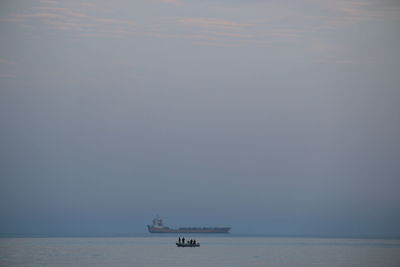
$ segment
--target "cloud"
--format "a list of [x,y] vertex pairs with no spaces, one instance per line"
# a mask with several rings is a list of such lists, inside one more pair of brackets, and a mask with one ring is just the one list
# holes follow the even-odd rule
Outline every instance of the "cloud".
[[61,19],[66,17],[62,14],[52,13],[31,13],[29,14],[16,14],[15,17],[23,20],[34,19],[36,18],[41,19]]
[[13,61],[8,60],[3,58],[0,58],[0,64],[10,65],[14,65],[17,64]]
[[242,45],[236,43],[220,42],[215,42],[215,40],[211,40],[209,41],[206,40],[202,41],[195,41],[194,44],[197,45],[205,46],[222,47],[241,47]]
[[42,4],[52,4],[53,5],[58,4],[58,2],[54,0],[40,0],[39,2]]
[[100,16],[94,16],[90,14],[95,4],[88,2],[84,2],[79,4],[67,6],[62,6],[62,4],[56,1],[44,0],[41,1],[29,11],[22,13],[13,14],[0,20],[4,22],[15,23],[25,26],[29,26],[33,27],[42,24],[54,30],[58,30],[76,32],[90,34],[96,34],[100,33],[104,36],[122,36],[132,34],[131,26],[136,24],[132,20]]
[[379,4],[378,1],[362,0],[338,0],[334,1],[312,0],[312,1],[323,9],[325,15],[321,15],[314,18],[319,20],[323,23],[320,26],[321,29],[327,28],[332,29],[342,28],[348,25],[371,21],[394,20],[400,20],[400,5],[396,4],[383,4],[389,1],[382,1]]
[[83,2],[79,4],[83,7],[94,7],[97,5],[95,3],[89,2]]
[[305,36],[308,30],[300,25],[286,22],[282,23],[282,18],[276,19],[271,18],[265,19],[255,19],[243,21],[235,21],[222,18],[184,17],[186,18],[176,18],[176,22],[184,26],[186,30],[186,37],[197,41],[202,40],[207,41],[207,45],[214,43],[218,46],[222,44],[232,46],[240,46],[257,43],[262,44],[269,43],[296,42]]
[[251,23],[228,20],[221,18],[188,17],[180,17],[175,19],[175,22],[184,27],[186,32],[182,37],[192,39],[197,44],[213,45],[218,46],[241,46],[254,40],[256,36],[254,33],[254,28],[256,25]]
[[0,78],[7,78],[5,79],[11,78],[15,78],[16,76],[17,75],[11,73],[9,72],[14,72],[13,69],[15,69],[14,65],[16,65],[16,62],[4,58],[0,58],[0,68],[1,66],[0,74]]
[[214,18],[181,18],[177,20],[179,21],[178,22],[185,24],[189,24],[194,25],[199,27],[214,28],[223,28],[236,29],[240,29],[255,26],[252,24],[244,23],[240,23],[222,19]]
[[214,31],[204,30],[203,33],[213,36],[227,37],[234,38],[239,38],[248,39],[255,38],[255,35],[253,34],[234,33],[230,32]]
[[[338,0],[334,1],[314,0],[309,0],[321,10],[315,15],[310,13],[306,18],[313,27],[306,29],[317,38],[322,35],[318,34],[328,31],[340,31],[344,30],[350,26],[364,23],[381,21],[396,20],[400,20],[400,4],[384,0],[380,1],[362,0]],[[359,63],[359,59],[356,60],[348,57],[349,53],[344,52],[349,48],[339,40],[331,40],[313,39],[309,41],[309,50],[318,55],[318,61],[323,63],[328,62],[339,64],[355,64]]]
[[0,78],[15,78],[16,76],[17,75],[6,73],[0,73]]
[[[128,18],[115,17],[115,13],[110,13],[109,17],[105,16],[108,11],[94,2],[77,2],[46,0],[41,0],[29,11],[14,14],[0,19],[1,22],[14,23],[33,28],[43,26],[54,30],[75,32],[89,36],[119,37],[139,34],[159,38],[179,38],[187,40],[206,40],[211,43],[226,43],[230,45],[234,44],[239,46],[251,43],[259,43],[284,42],[293,43],[300,40],[304,41],[309,34],[317,35],[327,30],[339,30],[349,25],[373,20],[390,19],[400,19],[400,4],[384,5],[371,0],[339,0],[335,1],[315,0],[302,0],[300,6],[305,8],[300,12],[287,7],[285,3],[274,5],[261,1],[240,2],[240,8],[244,10],[243,15],[234,19],[229,11],[238,10],[238,5],[233,5],[227,1],[219,1],[212,17],[207,17],[211,12],[194,12],[199,16],[175,17],[164,18],[158,13],[152,17],[149,13],[149,20],[138,23]],[[186,1],[181,10],[194,9],[198,5],[195,1]],[[180,0],[152,0],[158,3],[181,4]],[[255,16],[248,10],[261,9],[266,12],[254,12]]]
[[94,20],[98,22],[104,23],[115,24],[134,24],[134,22],[130,20],[110,19],[112,18],[95,18]]
[[160,2],[171,4],[178,4],[178,0],[160,0]]
[[331,53],[337,50],[338,49],[337,46],[333,45],[330,43],[323,42],[319,40],[315,40],[311,41],[311,48],[315,50],[316,51],[323,53]]

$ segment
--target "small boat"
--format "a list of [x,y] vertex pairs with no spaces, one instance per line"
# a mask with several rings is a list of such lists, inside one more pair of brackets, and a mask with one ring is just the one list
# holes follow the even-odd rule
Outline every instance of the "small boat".
[[200,247],[200,243],[191,244],[189,243],[177,243],[179,242],[176,243],[177,247]]

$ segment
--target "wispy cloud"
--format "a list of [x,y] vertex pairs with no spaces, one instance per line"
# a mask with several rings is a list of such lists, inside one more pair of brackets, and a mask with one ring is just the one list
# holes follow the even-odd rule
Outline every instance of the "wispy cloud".
[[[40,0],[31,10],[7,16],[0,19],[1,22],[16,23],[28,27],[44,26],[54,30],[73,32],[90,36],[101,36],[116,37],[134,35],[143,35],[156,38],[179,38],[183,40],[206,41],[208,45],[214,43],[219,46],[223,43],[240,46],[248,44],[282,42],[293,43],[306,40],[310,34],[317,36],[327,30],[340,30],[349,25],[388,18],[395,19],[400,19],[400,5],[384,5],[372,0],[337,0],[333,1],[317,0],[301,0],[301,6],[309,7],[299,12],[295,11],[284,4],[277,9],[279,12],[274,13],[274,6],[265,2],[257,2],[258,8],[265,8],[265,14],[258,12],[258,17],[249,15],[235,16],[228,12],[233,6],[226,1],[219,1],[218,10],[212,12],[213,16],[205,12],[190,12],[191,16],[181,17],[162,17],[159,13],[137,22],[125,17],[115,17],[115,12],[109,12],[97,2],[87,1],[70,2],[51,0]],[[151,7],[161,3],[172,4],[180,4],[179,12],[196,8],[195,1],[171,0],[151,0]],[[251,1],[240,4],[251,11],[255,2]],[[316,51],[322,53],[320,49],[309,41],[310,47]]]
[[59,2],[51,0],[41,0],[38,5],[34,7],[29,11],[12,14],[0,20],[4,22],[17,23],[23,26],[44,25],[51,29],[56,30],[68,31],[89,34],[103,34],[103,36],[121,36],[133,34],[135,32],[131,29],[135,24],[133,20],[91,15],[92,8],[96,5],[90,2],[85,2],[78,4],[66,6]]
[[5,58],[0,58],[0,78],[3,79],[15,78],[16,76],[17,75],[13,74],[15,71],[15,65],[17,65],[16,62],[10,60]]
[[252,41],[255,37],[254,32],[254,28],[255,24],[244,22],[239,22],[220,18],[186,17],[176,18],[175,22],[186,28],[186,33],[183,37],[191,39],[197,44],[213,45],[220,46],[240,46]]
[[7,73],[0,73],[0,78],[16,78],[16,75]]
[[58,1],[52,0],[39,0],[39,3],[44,4],[50,4],[54,5],[58,4]]
[[97,5],[95,3],[91,2],[83,2],[79,4],[83,7],[94,7]]
[[189,24],[194,25],[199,27],[214,28],[218,28],[237,29],[241,29],[250,27],[254,26],[254,24],[244,23],[240,23],[232,21],[222,19],[214,18],[194,18],[188,17],[190,18],[182,18],[178,19],[178,22],[185,24]]
[[178,4],[179,3],[178,0],[161,0],[159,1],[163,3],[174,4]]
[[183,18],[176,18],[176,22],[186,27],[187,31],[186,37],[197,40],[201,39],[207,41],[207,45],[214,43],[219,47],[223,43],[230,46],[241,46],[249,44],[279,42],[291,42],[300,39],[304,36],[306,29],[302,28],[298,25],[291,25],[283,24],[279,21],[260,19],[256,19],[244,21],[236,21],[219,18],[206,18],[187,17]]
[[0,64],[9,65],[14,65],[17,64],[13,61],[8,60],[3,58],[0,58]]
[[114,19],[108,18],[95,18],[94,20],[97,22],[112,24],[127,24],[134,25],[135,23],[133,21],[129,20]]
[[382,0],[383,1],[365,0],[337,0],[333,1],[317,0],[306,0],[319,8],[319,12],[314,14],[310,13],[305,18],[312,26],[307,29],[315,38],[309,41],[309,47],[312,52],[318,55],[318,61],[325,63],[328,62],[340,64],[355,64],[360,61],[348,57],[349,53],[345,51],[348,49],[347,45],[340,42],[340,40],[325,40],[317,38],[327,31],[342,31],[359,24],[392,20],[400,20],[400,4],[392,1]]
[[310,0],[312,1],[323,9],[324,13],[313,18],[321,22],[319,28],[324,29],[336,29],[344,27],[348,25],[372,21],[391,20],[400,20],[400,5],[396,4],[387,4],[387,0],[380,3],[378,1],[364,0],[338,0],[334,1],[314,0]]
[[235,33],[229,32],[215,31],[203,30],[202,33],[213,36],[225,37],[236,38],[251,39],[256,37],[255,34],[245,33]]

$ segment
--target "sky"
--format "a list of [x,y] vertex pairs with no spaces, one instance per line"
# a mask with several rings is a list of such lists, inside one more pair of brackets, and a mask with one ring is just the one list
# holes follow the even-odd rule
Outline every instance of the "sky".
[[232,233],[260,233],[269,235],[400,236],[400,3],[395,0],[304,0],[292,1],[262,0],[117,0],[111,1],[95,0],[30,0],[20,1],[2,0],[0,7],[0,234],[102,233],[143,233],[155,215],[159,214],[168,226],[232,226]]

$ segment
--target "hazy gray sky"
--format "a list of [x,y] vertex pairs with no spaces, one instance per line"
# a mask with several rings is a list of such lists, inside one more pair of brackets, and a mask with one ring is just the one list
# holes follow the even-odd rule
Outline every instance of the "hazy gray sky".
[[70,0],[13,1],[2,0],[0,7],[0,233],[67,233],[80,232],[117,233],[141,233],[155,214],[160,214],[170,226],[232,226],[235,233],[354,235],[400,235],[400,3],[395,0],[301,0],[297,1],[229,0],[142,0],[88,1]]

